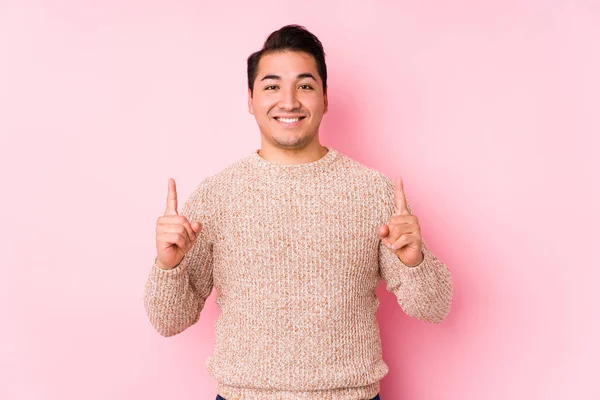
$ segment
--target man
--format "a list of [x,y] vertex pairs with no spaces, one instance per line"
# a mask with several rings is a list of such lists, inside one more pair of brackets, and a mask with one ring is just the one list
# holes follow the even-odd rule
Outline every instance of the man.
[[290,25],[270,34],[261,51],[248,57],[248,106],[261,131],[261,148],[215,175],[203,180],[190,196],[179,215],[175,182],[169,178],[166,213],[158,219],[156,233],[157,255],[145,288],[145,307],[152,325],[164,336],[175,335],[196,323],[213,286],[216,291],[216,302],[222,311],[215,324],[216,334],[215,352],[207,361],[207,368],[217,382],[218,400],[273,399],[378,399],[379,381],[389,370],[382,357],[376,311],[379,304],[375,291],[382,278],[397,297],[400,306],[410,316],[434,323],[442,321],[449,312],[452,294],[452,277],[446,266],[429,251],[423,242],[417,217],[412,214],[400,179],[396,182],[319,142],[319,125],[328,108],[325,59],[321,42],[303,27]]

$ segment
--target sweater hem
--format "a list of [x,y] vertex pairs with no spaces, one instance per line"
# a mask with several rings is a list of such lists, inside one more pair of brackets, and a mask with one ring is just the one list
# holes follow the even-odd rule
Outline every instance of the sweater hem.
[[228,400],[370,400],[378,394],[380,389],[380,382],[377,381],[373,383],[365,386],[346,388],[340,388],[324,390],[300,391],[284,391],[273,389],[262,389],[239,387],[225,384],[217,381],[216,388],[218,394]]

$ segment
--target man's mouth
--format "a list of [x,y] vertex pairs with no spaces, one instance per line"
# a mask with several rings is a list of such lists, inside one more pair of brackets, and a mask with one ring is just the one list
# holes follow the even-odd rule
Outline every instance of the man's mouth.
[[275,117],[276,120],[282,123],[287,124],[292,124],[296,123],[305,118],[306,117],[302,116],[300,117],[289,118],[283,117]]

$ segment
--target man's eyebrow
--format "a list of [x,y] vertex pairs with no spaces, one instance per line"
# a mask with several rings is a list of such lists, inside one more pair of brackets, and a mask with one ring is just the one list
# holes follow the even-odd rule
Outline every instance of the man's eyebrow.
[[298,79],[309,78],[313,79],[315,82],[317,81],[315,77],[312,74],[308,73],[303,73],[298,75]]
[[[310,78],[314,80],[315,82],[317,81],[315,77],[310,73],[302,73],[297,76],[297,79]],[[277,75],[270,74],[265,76],[260,80],[262,81],[271,79],[274,80],[279,80],[282,78],[281,77]]]
[[274,75],[267,75],[261,79],[261,81],[268,80],[268,79],[279,80],[280,78],[280,76]]

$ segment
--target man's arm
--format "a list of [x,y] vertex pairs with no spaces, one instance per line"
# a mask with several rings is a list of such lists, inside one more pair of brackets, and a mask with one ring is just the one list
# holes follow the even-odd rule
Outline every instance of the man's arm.
[[185,203],[181,212],[190,222],[197,221],[203,223],[202,229],[198,232],[197,237],[192,247],[177,266],[170,270],[162,269],[156,264],[156,259],[151,268],[144,290],[144,306],[150,322],[161,335],[170,336],[180,333],[197,322],[206,300],[212,291],[213,283],[212,260],[212,245],[207,237],[206,228],[202,220],[202,213],[205,197],[205,191],[202,184],[191,194]]
[[423,239],[423,249],[424,259],[419,265],[412,267],[407,266],[381,242],[379,250],[380,262],[380,274],[386,282],[386,289],[394,293],[403,311],[410,316],[429,322],[438,323],[445,319],[450,311],[453,285],[450,271],[426,246]]
[[[453,286],[451,274],[447,267],[428,249],[423,238],[421,237],[423,259],[419,264],[412,266],[405,265],[395,251],[387,247],[381,239],[379,247],[379,273],[386,282],[386,289],[395,294],[402,309],[410,316],[429,322],[438,323],[445,319],[450,310]],[[383,182],[384,221],[388,221],[397,210],[398,201],[394,182],[382,174]],[[403,205],[405,201],[407,212],[412,215],[412,209],[402,192]]]

